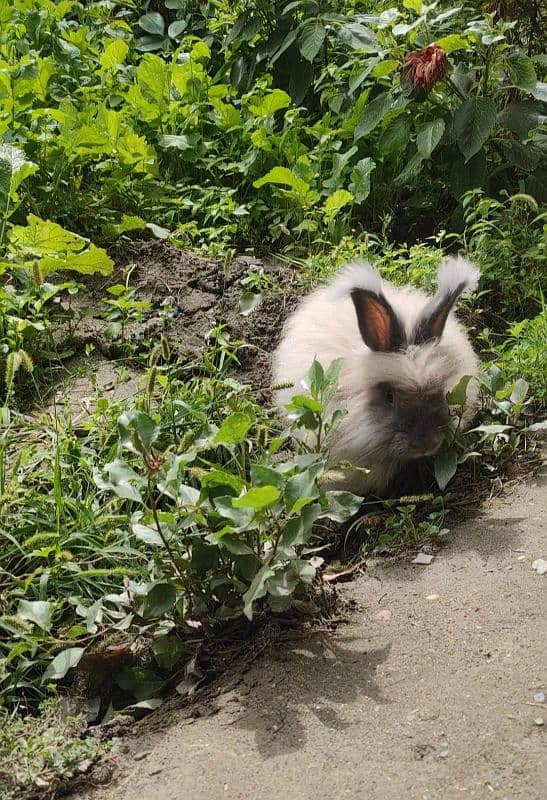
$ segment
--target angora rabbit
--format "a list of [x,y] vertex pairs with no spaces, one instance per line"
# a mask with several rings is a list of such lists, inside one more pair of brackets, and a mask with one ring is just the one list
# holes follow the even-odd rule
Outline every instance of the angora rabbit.
[[[410,286],[397,287],[382,279],[376,269],[364,262],[347,265],[330,284],[314,291],[287,320],[281,341],[274,356],[273,375],[276,383],[292,382],[295,388],[283,388],[276,393],[276,403],[282,408],[299,390],[299,383],[315,358],[326,368],[335,358],[344,357],[336,401],[345,400],[348,412],[328,441],[331,465],[346,462],[370,470],[344,470],[330,486],[359,493],[384,491],[401,466],[411,460],[434,454],[440,447],[449,428],[456,425],[446,401],[446,395],[464,375],[475,375],[479,363],[464,329],[451,311],[459,296],[476,288],[480,272],[461,256],[443,260],[438,270],[436,295],[430,297]],[[464,427],[473,415],[478,395],[476,381],[472,380],[467,389],[467,410],[462,421]]]

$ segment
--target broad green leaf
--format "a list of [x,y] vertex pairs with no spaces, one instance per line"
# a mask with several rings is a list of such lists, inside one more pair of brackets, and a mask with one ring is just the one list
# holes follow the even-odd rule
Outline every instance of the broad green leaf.
[[436,455],[434,461],[434,467],[435,475],[439,488],[443,491],[456,472],[457,468],[457,454],[455,450],[443,450]]
[[539,81],[537,81],[535,85],[531,88],[529,90],[533,97],[542,102],[547,104],[547,83]]
[[395,185],[412,184],[423,168],[423,156],[417,151],[409,160],[399,175],[395,179]]
[[47,668],[43,676],[43,681],[52,680],[60,680],[67,674],[69,670],[77,666],[85,651],[84,647],[73,647],[64,650],[57,654]]
[[480,150],[490,135],[496,122],[497,114],[495,101],[491,98],[474,97],[469,99],[456,109],[454,116],[454,129],[458,146],[464,157],[466,162]]
[[322,46],[326,36],[326,28],[318,21],[312,21],[303,27],[299,37],[299,47],[302,57],[311,62],[315,59]]
[[376,169],[376,165],[372,158],[368,157],[359,161],[354,167],[351,173],[351,180],[349,188],[353,194],[356,203],[361,203],[366,200],[370,193],[370,180],[372,172]]
[[328,505],[327,511],[321,514],[336,522],[341,523],[346,521],[359,511],[363,502],[363,498],[350,492],[344,491],[327,491],[326,494]]
[[287,521],[284,530],[280,539],[280,546],[285,548],[299,545],[306,544],[312,535],[314,522],[318,519],[322,512],[320,503],[312,503],[303,507],[298,516],[292,518]]
[[173,609],[177,598],[176,591],[173,584],[165,582],[156,582],[149,590],[140,605],[139,612],[144,618],[159,617]]
[[280,489],[275,486],[265,486],[263,487],[253,487],[240,497],[232,500],[232,506],[235,508],[252,508],[256,510],[261,510],[277,502],[281,495]]
[[20,149],[9,144],[2,144],[0,147],[0,203],[4,208],[8,199],[15,200],[15,193],[21,182],[38,170],[38,166],[26,158],[25,153]]
[[259,188],[267,184],[279,184],[288,186],[293,189],[300,195],[305,195],[309,188],[309,184],[300,178],[296,176],[293,171],[285,167],[278,166],[273,168],[263,177],[254,181],[253,186]]
[[60,253],[76,252],[82,250],[86,246],[86,241],[83,237],[68,231],[58,224],[47,220],[43,220],[33,214],[28,214],[26,226],[14,226],[10,233],[10,243],[18,252],[35,257],[40,257],[50,255],[54,256]]
[[418,14],[422,12],[422,0],[403,0],[403,6],[414,11]]
[[118,419],[118,431],[121,444],[126,448],[136,453],[149,453],[160,432],[159,427],[153,418],[145,412],[133,410],[123,413]]
[[317,476],[321,470],[321,465],[313,465],[313,466],[296,474],[287,481],[284,492],[284,499],[288,512],[296,512],[319,496],[319,492],[316,481]]
[[163,135],[158,138],[158,146],[166,148],[175,148],[181,150],[191,150],[196,146],[186,135]]
[[122,214],[121,222],[111,226],[112,233],[119,236],[125,232],[136,230],[141,230],[146,228],[146,223],[140,216]]
[[374,67],[371,74],[375,77],[384,77],[390,74],[396,70],[399,66],[400,62],[394,59],[388,59],[381,62]]
[[469,48],[470,46],[468,39],[458,34],[450,34],[436,41],[437,46],[443,49],[448,54],[460,50]]
[[381,137],[378,142],[378,147],[381,153],[387,155],[396,155],[403,152],[407,146],[410,140],[411,130],[410,119],[407,114],[400,114],[391,120],[382,131]]
[[327,198],[323,207],[324,216],[327,222],[331,222],[339,213],[343,208],[354,201],[354,197],[352,193],[343,189],[339,189]]
[[138,21],[139,26],[148,33],[154,35],[163,35],[165,30],[165,22],[162,16],[157,12],[152,11],[140,17]]
[[371,29],[360,23],[356,22],[350,22],[340,25],[337,34],[341,42],[353,49],[360,50],[367,52],[378,52],[379,47],[377,39],[374,33]]
[[236,412],[228,417],[221,425],[213,440],[214,444],[233,445],[241,443],[245,441],[246,435],[253,423],[253,418],[248,414],[244,412]]
[[109,480],[105,479],[98,470],[94,472],[94,480],[98,488],[112,491],[118,496],[122,498],[137,501],[141,501],[141,497],[140,493],[134,484],[140,485],[142,481],[141,477],[133,470],[125,465],[122,461],[116,460],[106,464],[103,469],[108,474]]
[[393,100],[390,92],[384,92],[366,104],[358,119],[354,133],[354,140],[357,141],[372,132],[382,120],[391,107]]
[[250,470],[250,477],[253,484],[272,485],[276,486],[281,489],[283,487],[285,480],[284,476],[274,468],[266,465],[256,464],[252,464]]
[[269,565],[264,565],[255,575],[249,588],[243,596],[244,604],[244,615],[250,620],[252,620],[253,614],[253,604],[256,600],[265,596],[267,592],[266,581],[270,578],[274,576],[275,572]]
[[249,109],[253,115],[265,118],[272,116],[275,112],[288,107],[291,103],[291,99],[290,95],[280,89],[275,89],[268,94],[258,103],[250,104]]
[[213,503],[215,510],[219,513],[221,517],[230,521],[233,532],[242,532],[249,529],[255,515],[254,509],[249,507],[241,508],[234,508],[232,504],[234,498],[230,496],[214,497]]
[[447,403],[450,405],[464,406],[467,398],[467,388],[472,376],[464,374],[456,386],[447,393]]
[[165,538],[168,542],[172,535],[169,532],[162,528],[162,533],[164,534],[164,538],[160,535],[156,527],[151,525],[147,525],[137,522],[132,524],[131,529],[137,539],[147,544],[159,547],[165,547]]
[[509,425],[499,424],[484,424],[478,426],[474,428],[469,431],[470,433],[474,432],[478,432],[483,433],[487,435],[496,435],[511,430],[513,426]]
[[263,298],[262,294],[250,291],[246,291],[241,296],[239,304],[239,313],[243,316],[248,316],[253,311],[261,305]]
[[18,606],[17,615],[23,619],[29,620],[37,625],[44,630],[48,632],[51,628],[55,606],[53,603],[44,601],[29,601],[21,598]]
[[163,635],[153,640],[152,648],[155,659],[159,666],[166,669],[171,667],[178,662],[184,650],[184,644],[178,636],[174,635]]
[[515,86],[524,90],[531,91],[536,85],[537,81],[537,77],[533,63],[529,57],[522,53],[511,53],[506,58],[506,64],[511,74],[512,80]]
[[216,537],[220,546],[226,548],[231,554],[239,556],[246,555],[254,555],[254,552],[250,546],[244,541],[238,538],[232,533],[227,533],[220,536]]
[[126,42],[121,39],[115,39],[107,44],[103,52],[99,57],[99,62],[104,70],[112,69],[123,63],[129,51],[129,47]]
[[159,693],[163,688],[164,684],[152,670],[146,667],[134,666],[124,670],[116,676],[116,681],[121,688],[130,693],[138,700],[145,700],[153,697]]
[[43,274],[46,275],[54,271],[65,270],[89,275],[98,273],[106,276],[112,273],[114,265],[113,261],[104,249],[97,247],[92,242],[88,248],[78,253],[69,252],[65,255],[60,255],[56,259],[50,256],[46,256],[40,259],[39,264]]
[[432,153],[439,143],[443,135],[445,128],[445,121],[441,118],[429,121],[425,124],[418,133],[416,142],[418,151],[422,157],[426,159],[430,157]]
[[[538,109],[538,104],[528,100],[526,101],[518,101],[511,103],[499,113],[499,120],[501,125],[517,134],[522,141],[528,137],[530,130],[537,127],[547,120],[547,116],[543,115]],[[547,87],[547,83],[543,85]]]
[[169,26],[167,32],[169,37],[177,40],[186,29],[188,23],[186,19],[174,20]]

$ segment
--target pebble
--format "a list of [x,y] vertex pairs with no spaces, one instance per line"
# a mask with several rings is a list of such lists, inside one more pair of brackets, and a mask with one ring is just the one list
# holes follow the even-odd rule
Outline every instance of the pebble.
[[139,761],[145,759],[150,753],[150,751],[141,751],[134,754],[133,758],[135,761]]
[[544,720],[542,717],[538,717],[534,719],[534,725],[540,727],[544,725]]
[[545,694],[543,691],[539,692],[538,692],[533,695],[533,701],[534,703],[543,704],[545,701]]
[[159,767],[157,767],[150,770],[149,770],[148,774],[151,776],[157,775],[163,771],[163,768]]

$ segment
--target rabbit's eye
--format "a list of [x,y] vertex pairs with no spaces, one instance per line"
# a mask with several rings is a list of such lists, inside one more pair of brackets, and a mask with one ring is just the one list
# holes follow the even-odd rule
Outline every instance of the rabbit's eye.
[[385,400],[388,405],[394,405],[394,392],[391,388],[387,388],[385,391]]

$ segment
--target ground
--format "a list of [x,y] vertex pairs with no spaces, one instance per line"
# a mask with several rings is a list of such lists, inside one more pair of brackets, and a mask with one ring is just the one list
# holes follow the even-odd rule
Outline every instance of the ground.
[[410,558],[391,563],[379,560],[340,590],[358,606],[337,632],[317,632],[274,649],[245,673],[225,677],[218,692],[189,708],[165,708],[135,726],[128,738],[122,741],[113,783],[73,795],[71,800],[254,800],[258,798],[350,798],[372,800],[450,800],[458,798],[498,798],[502,800],[539,800],[547,795],[547,774],[544,743],[547,715],[544,693],[547,687],[547,611],[545,580],[531,565],[547,555],[547,477],[544,473],[484,505],[475,516],[453,528],[447,544],[428,566],[411,565]]

